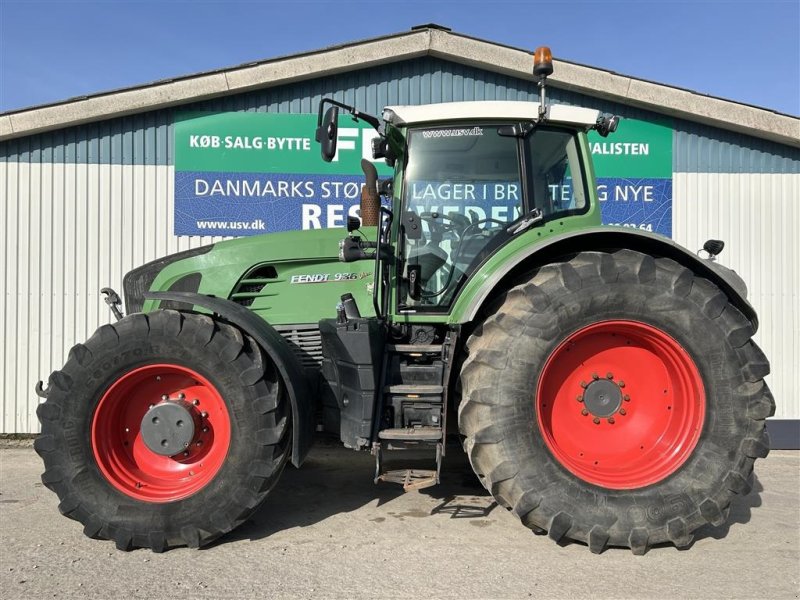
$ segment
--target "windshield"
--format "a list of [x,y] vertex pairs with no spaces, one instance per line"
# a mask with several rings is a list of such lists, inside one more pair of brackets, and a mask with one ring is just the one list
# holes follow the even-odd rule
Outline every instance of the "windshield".
[[558,214],[572,214],[585,211],[587,203],[575,133],[570,130],[540,127],[523,138],[507,134],[508,126],[484,124],[471,126],[412,129],[408,135],[408,149],[404,183],[401,240],[405,260],[401,264],[400,281],[406,283],[411,275],[419,283],[420,293],[412,299],[409,288],[400,286],[398,300],[401,309],[447,310],[456,294],[468,277],[487,256],[511,237],[508,226],[534,207],[541,209],[546,219]]

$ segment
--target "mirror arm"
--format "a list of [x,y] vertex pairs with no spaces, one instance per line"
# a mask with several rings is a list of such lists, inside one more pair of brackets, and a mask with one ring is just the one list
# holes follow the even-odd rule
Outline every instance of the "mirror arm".
[[324,98],[319,102],[317,127],[321,126],[326,104],[330,104],[338,107],[349,113],[355,120],[362,120],[369,124],[377,131],[379,130],[381,123],[377,117],[364,113],[349,105],[337,101],[331,98]]

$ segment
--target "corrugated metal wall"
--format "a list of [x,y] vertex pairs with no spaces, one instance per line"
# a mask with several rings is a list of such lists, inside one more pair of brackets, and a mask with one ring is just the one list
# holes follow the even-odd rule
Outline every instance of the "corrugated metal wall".
[[726,248],[720,256],[721,262],[737,271],[748,284],[750,301],[759,314],[760,326],[755,338],[772,363],[772,374],[767,378],[778,405],[776,416],[786,418],[800,418],[800,396],[795,392],[800,354],[800,246],[797,233],[800,222],[800,178],[797,174],[741,173],[675,173],[673,177],[673,221],[676,241],[691,249],[701,248],[705,240],[712,238],[726,240]]
[[[162,255],[208,243],[217,237],[176,238],[173,234],[173,110],[162,110],[0,143],[0,192],[3,206],[0,225],[3,272],[0,282],[2,409],[1,434],[38,432],[32,384],[63,364],[68,349],[111,318],[97,291],[108,284],[119,290],[125,271]],[[795,233],[800,229],[800,152],[780,145],[676,120],[674,144],[674,238],[693,249],[707,238],[718,236],[729,241],[722,260],[746,276],[763,325],[758,338],[773,363],[770,381],[778,403],[778,417],[800,418],[798,399],[789,382],[800,359],[800,324],[790,316],[800,305],[798,244]],[[529,82],[428,57],[191,105],[180,110],[299,112],[312,113],[322,95],[330,95],[375,113],[385,105],[466,100],[537,100],[537,89]],[[556,101],[591,106],[631,118],[664,120],[653,113],[554,89],[550,96]]]

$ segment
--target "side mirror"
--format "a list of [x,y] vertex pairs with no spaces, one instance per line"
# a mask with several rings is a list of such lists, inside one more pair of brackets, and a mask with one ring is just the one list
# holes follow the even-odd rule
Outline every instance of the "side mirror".
[[322,157],[325,162],[331,162],[336,154],[337,144],[339,108],[336,106],[332,106],[327,109],[321,122],[316,131],[315,139],[320,144]]
[[597,130],[600,136],[605,137],[617,130],[619,122],[619,117],[615,115],[610,116],[608,115],[604,115],[599,118],[594,128]]

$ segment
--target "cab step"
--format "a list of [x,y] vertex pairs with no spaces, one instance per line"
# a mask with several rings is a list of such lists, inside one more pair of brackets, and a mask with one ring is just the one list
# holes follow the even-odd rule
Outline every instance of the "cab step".
[[444,445],[440,440],[435,447],[435,470],[407,468],[383,470],[383,442],[378,442],[372,447],[376,459],[374,480],[376,484],[381,481],[392,483],[401,484],[405,492],[422,489],[436,485],[440,482],[441,465]]
[[384,387],[384,392],[389,394],[402,395],[442,395],[445,386],[438,385],[402,384],[404,385],[391,385]]
[[442,429],[438,427],[410,427],[408,428],[386,429],[379,431],[379,438],[382,440],[407,441],[416,441],[433,442],[442,440]]
[[401,484],[405,492],[431,487],[439,483],[439,479],[438,472],[433,470],[403,469],[388,471],[379,475],[376,479],[376,483],[379,481]]
[[390,344],[386,346],[388,352],[411,354],[442,354],[442,345],[408,344]]

